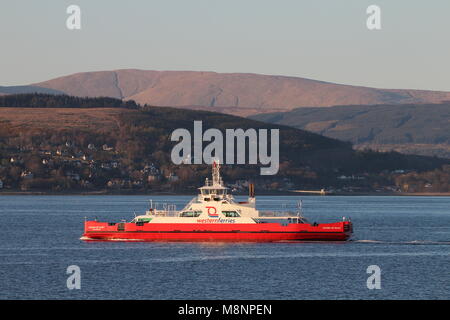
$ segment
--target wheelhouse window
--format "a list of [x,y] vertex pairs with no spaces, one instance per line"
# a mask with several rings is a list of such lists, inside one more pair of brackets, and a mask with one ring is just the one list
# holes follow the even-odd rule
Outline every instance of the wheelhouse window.
[[201,189],[201,192],[202,196],[208,196],[212,195],[221,196],[226,195],[226,189]]
[[216,195],[222,195],[226,194],[226,190],[224,189],[216,189],[218,190],[214,190],[214,191]]

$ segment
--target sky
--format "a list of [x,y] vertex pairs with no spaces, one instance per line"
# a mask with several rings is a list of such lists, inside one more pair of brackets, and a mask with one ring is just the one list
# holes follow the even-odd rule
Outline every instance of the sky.
[[[25,85],[79,72],[122,69],[214,71],[219,72],[243,72],[303,77],[337,83],[384,88],[402,88],[450,91],[450,0],[425,1],[421,0],[270,0],[140,0],[118,1],[96,0],[41,0],[37,1],[19,0],[0,0],[0,85]],[[67,7],[74,4],[81,8],[81,30],[70,30],[66,27]],[[381,10],[381,30],[369,30],[366,25],[368,5],[378,5]]]

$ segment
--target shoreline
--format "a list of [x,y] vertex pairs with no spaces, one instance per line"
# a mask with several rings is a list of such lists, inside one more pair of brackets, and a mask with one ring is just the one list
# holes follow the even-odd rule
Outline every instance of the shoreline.
[[[71,196],[69,195],[78,196],[91,196],[95,195],[100,196],[138,196],[136,195],[145,196],[195,196],[195,193],[179,192],[138,192],[134,191],[130,192],[114,192],[103,190],[87,192],[60,192],[38,191],[0,191],[0,196]],[[339,193],[328,193],[320,196],[415,196],[434,197],[438,196],[443,197],[447,196],[450,197],[450,192],[436,192],[398,193],[390,192],[392,193],[382,192],[359,192],[345,193],[341,192]],[[287,192],[258,192],[258,195],[265,196],[295,196],[299,197],[308,196],[316,196],[319,194],[309,193]],[[234,196],[247,196],[247,193],[235,193]]]

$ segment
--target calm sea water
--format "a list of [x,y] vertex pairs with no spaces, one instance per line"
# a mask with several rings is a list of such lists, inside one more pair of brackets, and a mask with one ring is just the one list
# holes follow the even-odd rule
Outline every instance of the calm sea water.
[[[148,207],[148,196],[0,196],[0,299],[450,299],[450,197],[303,197],[304,215],[312,221],[322,222],[339,220],[344,216],[351,217],[354,224],[355,232],[353,241],[342,243],[265,243],[223,244],[177,243],[85,242],[79,240],[83,230],[84,216],[110,221],[131,220],[134,212],[141,213]],[[258,209],[277,209],[285,203],[295,203],[298,197],[281,197],[259,196],[257,202]],[[81,290],[68,290],[66,286],[66,267],[77,264],[81,269]],[[381,269],[381,290],[367,290],[366,281],[369,276],[366,272],[368,265],[378,265]],[[178,204],[178,209],[192,198],[184,196],[164,197],[151,198]]]

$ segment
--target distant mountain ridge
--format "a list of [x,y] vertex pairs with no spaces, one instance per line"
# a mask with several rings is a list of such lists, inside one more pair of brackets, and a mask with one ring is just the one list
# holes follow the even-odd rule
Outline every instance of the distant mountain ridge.
[[64,92],[48,88],[41,87],[37,86],[0,86],[0,95],[21,94],[32,93],[53,94],[64,94]]
[[383,151],[393,150],[409,154],[417,154],[450,158],[450,102],[440,104],[406,105],[345,106],[337,106],[325,109],[321,108],[300,108],[287,112],[279,112],[254,115],[249,118],[270,123],[286,125],[306,130],[344,141],[352,142],[356,148],[370,148]]
[[338,84],[296,77],[242,73],[224,73],[189,71],[159,71],[128,69],[121,70],[78,73],[33,84],[32,86],[77,96],[95,97],[104,96],[128,100],[132,99],[141,104],[147,104],[157,106],[168,106],[195,109],[201,109],[243,115],[280,111],[287,111],[300,107],[326,107],[338,105],[412,104],[431,103],[440,103],[444,101],[450,101],[450,92],[417,90],[383,89]]

